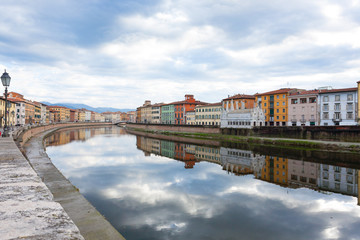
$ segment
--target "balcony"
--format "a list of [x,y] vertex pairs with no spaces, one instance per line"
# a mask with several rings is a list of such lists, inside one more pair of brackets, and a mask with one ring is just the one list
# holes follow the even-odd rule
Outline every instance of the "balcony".
[[308,122],[316,122],[316,119],[312,118],[308,120],[310,121]]
[[306,120],[304,119],[300,119],[301,124],[302,123],[306,123]]
[[342,120],[342,118],[340,117],[335,117],[331,120],[334,122],[341,122]]
[[291,123],[292,122],[296,123],[297,121],[297,119],[291,119]]

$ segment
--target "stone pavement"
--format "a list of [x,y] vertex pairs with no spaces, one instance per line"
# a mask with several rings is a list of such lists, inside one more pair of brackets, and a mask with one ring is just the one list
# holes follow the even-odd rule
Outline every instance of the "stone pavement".
[[88,240],[107,240],[111,239],[118,240],[124,240],[123,236],[91,205],[71,183],[52,163],[45,151],[43,144],[43,137],[53,130],[49,131],[43,132],[32,137],[23,147],[30,163],[46,185],[54,195],[54,200],[60,203],[79,229],[83,237]]
[[52,194],[33,169],[18,148],[11,137],[0,137],[0,239],[30,239],[43,240],[54,239],[84,239],[79,230],[60,204],[55,202]]

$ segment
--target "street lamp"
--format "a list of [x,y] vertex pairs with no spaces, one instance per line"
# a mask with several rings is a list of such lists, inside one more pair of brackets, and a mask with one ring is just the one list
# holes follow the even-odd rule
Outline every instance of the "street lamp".
[[5,88],[5,117],[4,132],[3,137],[7,137],[7,106],[8,108],[7,100],[8,88],[10,84],[11,78],[7,72],[6,71],[2,74],[1,79],[2,83]]

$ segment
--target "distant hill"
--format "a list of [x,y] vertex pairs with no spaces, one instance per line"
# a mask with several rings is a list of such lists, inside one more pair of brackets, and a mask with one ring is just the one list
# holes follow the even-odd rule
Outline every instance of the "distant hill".
[[105,112],[119,112],[117,111],[123,112],[136,111],[133,109],[121,109],[106,107],[99,107],[95,108],[84,104],[68,103],[56,103],[42,102],[45,104],[51,106],[61,106],[66,107],[72,109],[79,109],[84,108],[88,110],[100,113]]

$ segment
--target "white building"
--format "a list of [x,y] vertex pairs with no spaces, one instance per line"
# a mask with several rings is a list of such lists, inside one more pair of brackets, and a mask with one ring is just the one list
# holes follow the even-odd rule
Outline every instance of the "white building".
[[223,128],[251,128],[255,126],[265,126],[265,115],[262,109],[257,106],[255,108],[249,109],[245,109],[243,102],[242,105],[239,110],[239,107],[234,105],[233,101],[231,101],[230,106],[228,104],[225,109],[224,105],[223,108],[221,116],[221,123],[220,127]]
[[91,111],[85,111],[85,120],[86,122],[90,122],[91,120]]
[[319,93],[318,103],[319,103],[318,109],[320,110],[320,125],[323,126],[346,125],[357,125],[358,93],[357,94],[358,88],[347,88],[345,89],[334,89],[320,90]]
[[15,124],[18,126],[24,126],[25,124],[25,117],[26,119],[25,110],[25,102],[21,101],[15,101],[16,103],[16,117]]
[[41,111],[41,116],[40,123],[42,124],[46,124],[47,116],[47,110],[48,112],[47,107],[47,105],[40,103]]
[[229,173],[233,173],[237,175],[240,174],[257,174],[261,175],[261,171],[265,164],[265,156],[263,155],[253,153],[252,151],[246,150],[228,148],[220,147],[220,153],[221,165],[223,166],[223,170],[225,170]]
[[344,194],[348,195],[357,196],[358,194],[358,171],[355,169],[337,166],[328,165],[324,164],[320,164],[320,168],[319,187],[321,189]]

